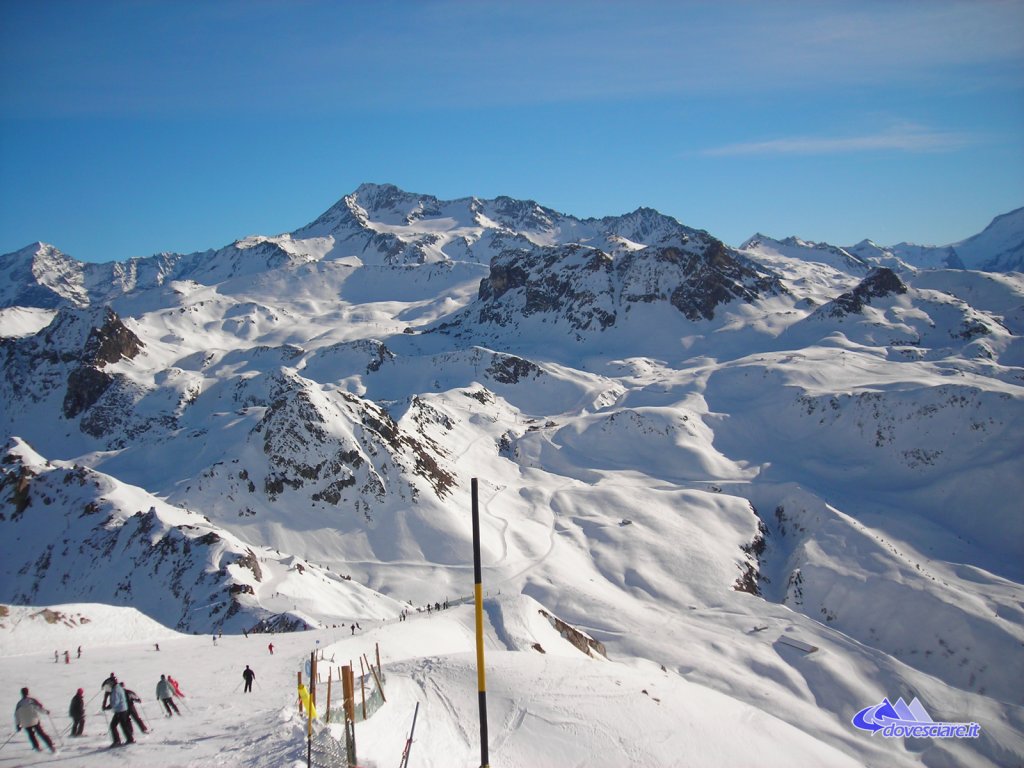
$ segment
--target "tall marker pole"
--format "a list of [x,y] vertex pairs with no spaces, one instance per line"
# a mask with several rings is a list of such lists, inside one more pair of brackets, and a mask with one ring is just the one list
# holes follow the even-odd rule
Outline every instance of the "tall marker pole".
[[478,478],[471,479],[472,506],[472,518],[474,561],[474,584],[475,606],[476,648],[478,675],[478,690],[480,725],[481,768],[489,768],[484,653],[483,610],[482,580],[478,494]]

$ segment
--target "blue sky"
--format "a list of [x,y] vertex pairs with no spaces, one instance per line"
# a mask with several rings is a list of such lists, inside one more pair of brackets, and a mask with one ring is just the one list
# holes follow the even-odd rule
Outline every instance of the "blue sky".
[[524,197],[577,216],[602,216],[650,206],[735,245],[756,232],[850,245],[868,236],[877,242],[952,243],[980,231],[994,216],[1024,205],[1024,2],[968,2],[532,2],[252,0],[248,2],[77,2],[0,0],[0,254],[42,239],[83,260],[100,261],[218,247],[249,234],[274,234],[299,228],[366,180],[442,197]]

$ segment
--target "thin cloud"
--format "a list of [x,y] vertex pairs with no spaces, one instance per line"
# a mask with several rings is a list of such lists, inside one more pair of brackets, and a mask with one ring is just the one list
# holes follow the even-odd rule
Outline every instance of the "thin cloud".
[[878,132],[860,135],[835,137],[819,136],[802,136],[781,138],[763,141],[738,143],[709,148],[702,151],[701,155],[716,157],[762,155],[827,155],[885,151],[916,153],[933,153],[954,151],[972,143],[971,137],[962,133],[932,130],[921,126],[899,126]]

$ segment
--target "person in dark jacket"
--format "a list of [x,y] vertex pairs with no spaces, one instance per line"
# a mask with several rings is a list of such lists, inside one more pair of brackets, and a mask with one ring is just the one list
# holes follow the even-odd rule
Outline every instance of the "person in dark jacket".
[[40,719],[40,713],[50,713],[39,701],[29,696],[29,688],[21,688],[22,699],[16,704],[15,714],[17,730],[26,729],[30,741],[35,752],[41,750],[36,736],[42,738],[52,752],[56,751],[51,739],[43,730]]
[[250,668],[247,664],[246,667],[242,674],[245,681],[244,693],[251,692],[252,686],[253,681],[255,677],[255,673]]
[[105,710],[110,709],[110,699],[111,693],[117,682],[116,675],[112,672],[108,678],[103,681],[101,688],[104,694],[102,704],[102,709]]
[[85,713],[84,690],[80,688],[70,702],[69,711],[69,715],[73,721],[71,732],[71,737],[77,737],[83,735],[85,720]]
[[136,702],[141,702],[141,698],[133,691],[125,688],[125,692],[127,697],[128,707],[128,713],[130,717],[145,735],[149,730],[138,714],[135,705]]

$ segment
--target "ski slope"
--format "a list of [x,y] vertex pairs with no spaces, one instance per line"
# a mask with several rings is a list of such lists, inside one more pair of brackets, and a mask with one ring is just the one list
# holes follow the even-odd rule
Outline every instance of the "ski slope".
[[[23,733],[0,750],[0,766],[49,765],[96,767],[117,764],[153,766],[304,766],[306,733],[295,703],[296,674],[313,649],[323,649],[322,673],[381,646],[388,703],[356,731],[361,766],[397,765],[416,702],[421,708],[410,766],[472,766],[480,760],[472,606],[462,605],[437,613],[413,613],[407,622],[360,623],[364,630],[353,635],[350,627],[291,634],[209,637],[177,635],[127,609],[75,604],[58,609],[69,617],[89,616],[90,623],[72,628],[31,618],[32,609],[16,608],[7,619],[19,622],[15,630],[5,634],[0,670],[5,681],[0,706],[12,711],[22,684],[52,711],[45,730],[63,739],[59,755],[33,754]],[[627,664],[586,656],[562,638],[528,597],[489,600],[486,649],[491,760],[503,766],[737,765],[759,756],[758,764],[856,766],[859,762],[781,720],[649,663]],[[111,671],[142,697],[143,716],[153,728],[147,736],[136,732],[137,744],[111,751],[98,688]],[[152,695],[160,673],[176,677],[184,693],[181,717],[166,718]],[[77,687],[83,687],[88,704],[85,736],[70,740],[67,704]],[[253,693],[241,693],[241,673],[247,663],[257,672]],[[54,664],[51,645],[61,652],[70,645],[72,662]],[[746,731],[743,740],[734,736],[738,724]],[[317,695],[323,709],[325,685]]]
[[[231,766],[254,768],[305,766],[305,722],[297,711],[296,676],[313,651],[319,653],[322,681],[341,666],[381,652],[387,701],[370,719],[355,726],[360,766],[398,765],[417,702],[420,706],[410,765],[439,768],[479,765],[480,755],[472,605],[462,604],[437,612],[411,611],[407,621],[360,621],[361,631],[345,627],[272,635],[189,636],[171,632],[130,609],[80,603],[52,608],[64,617],[50,624],[33,608],[9,607],[0,636],[0,706],[12,713],[22,685],[52,711],[45,730],[62,738],[59,754],[33,753],[24,734],[16,734],[0,752],[0,766],[53,765],[98,768],[119,764],[157,768]],[[485,599],[485,642],[490,764],[529,768],[572,766],[800,766],[918,765],[922,745],[888,742],[815,720],[802,729],[772,715],[770,701],[754,706],[649,661],[587,656],[560,635],[537,602],[522,595]],[[761,695],[787,706],[785,690],[800,686],[799,676],[819,665],[815,696],[840,696],[864,686],[858,675],[825,647],[811,656],[778,641],[778,630],[753,633],[784,665],[763,680]],[[112,671],[143,698],[142,715],[152,727],[150,734],[136,733],[137,744],[110,750],[99,685]],[[166,718],[153,696],[160,673],[176,677],[184,694],[181,717]],[[87,718],[84,737],[69,739],[67,705],[78,686],[86,690]],[[694,636],[687,653],[696,668],[711,661],[717,652]],[[242,671],[248,663],[257,674],[253,693],[242,694]],[[735,662],[762,674],[766,671],[738,645]],[[845,669],[824,688],[825,670],[838,661]],[[842,740],[861,739],[860,758],[850,755]],[[325,710],[326,684],[318,688],[319,709]],[[1007,762],[975,761],[975,765],[1013,764],[1009,754]],[[333,706],[339,706],[340,689],[333,687]],[[62,661],[65,648],[71,652],[71,664]],[[934,751],[925,764],[942,758]]]

